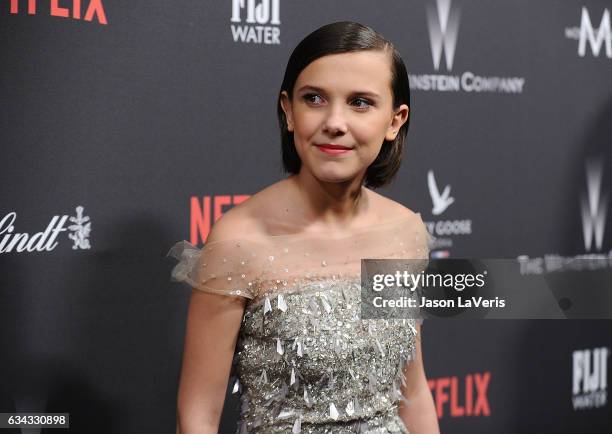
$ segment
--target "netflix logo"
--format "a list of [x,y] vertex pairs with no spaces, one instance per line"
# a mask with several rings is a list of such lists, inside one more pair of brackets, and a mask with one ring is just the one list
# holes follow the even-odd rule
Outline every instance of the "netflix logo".
[[212,226],[222,215],[229,207],[237,205],[248,199],[251,195],[214,195],[216,196],[192,197],[190,203],[190,242],[195,245],[205,242]]
[[44,13],[53,16],[88,21],[96,20],[99,24],[107,25],[108,24],[102,0],[10,0],[10,14],[24,14],[35,15],[39,13]]
[[488,387],[490,382],[491,374],[489,371],[482,373],[477,373],[469,374],[461,378],[457,376],[437,378],[428,380],[428,384],[434,399],[438,418],[442,418],[445,414],[451,417],[484,416],[489,416],[491,415],[488,397]]

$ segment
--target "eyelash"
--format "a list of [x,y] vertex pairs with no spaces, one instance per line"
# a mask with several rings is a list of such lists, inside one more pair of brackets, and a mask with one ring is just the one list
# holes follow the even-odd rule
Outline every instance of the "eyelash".
[[[372,106],[373,106],[373,102],[369,100],[362,97],[358,97],[353,100],[354,101],[360,101],[367,104],[367,106],[363,106],[357,107],[361,109],[366,109]],[[320,95],[313,93],[310,93],[303,95],[303,99],[308,102],[312,102],[310,98],[315,97],[320,97]]]

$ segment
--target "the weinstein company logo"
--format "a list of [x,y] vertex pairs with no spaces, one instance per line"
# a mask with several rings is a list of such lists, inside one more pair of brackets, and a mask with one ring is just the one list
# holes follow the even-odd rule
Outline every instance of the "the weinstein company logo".
[[587,50],[587,42],[593,57],[599,57],[602,47],[605,47],[605,56],[612,60],[612,32],[610,18],[610,10],[604,9],[598,29],[594,27],[588,9],[582,6],[581,14],[580,27],[569,27],[565,29],[565,38],[578,40],[578,56],[585,57]]
[[280,44],[280,0],[261,0],[257,2],[256,0],[232,0],[231,31],[234,42],[261,44]]
[[443,50],[444,51],[447,71],[450,71],[452,68],[459,27],[459,21],[460,11],[458,7],[452,5],[451,0],[442,0],[437,2],[435,6],[429,3],[426,7],[431,49],[432,56],[435,70],[438,71]]
[[[46,6],[43,12],[55,17],[69,18],[91,22],[95,18],[99,24],[107,25],[108,23],[102,0],[95,0],[83,1],[79,0],[65,1],[63,6],[60,7],[59,0],[51,0],[48,10]],[[15,14],[24,13],[27,9],[27,14],[34,15],[41,13],[38,0],[27,0],[27,8],[25,8],[26,4],[26,0],[10,0],[10,13]],[[45,5],[50,2],[44,1]]]
[[[440,219],[442,220],[430,221],[425,222],[427,229],[435,238],[431,247],[433,249],[447,249],[453,246],[453,241],[449,236],[460,235],[470,235],[472,232],[472,219]],[[451,186],[446,184],[442,190],[438,186],[433,170],[429,170],[427,174],[427,183],[429,192],[432,202],[432,214],[435,216],[441,215],[446,212],[450,205],[454,203],[455,199],[450,196]],[[445,257],[451,254],[446,250],[444,251],[432,252],[432,257]]]
[[[68,238],[73,241],[72,249],[91,249],[89,238],[91,230],[91,222],[89,217],[83,214],[84,208],[81,206],[76,206],[76,216],[60,215],[53,216],[47,227],[44,231],[33,234],[15,232],[15,224],[17,217],[17,212],[11,212],[5,215],[0,221],[0,253],[43,251],[52,251],[58,244],[57,238],[60,232],[68,231]],[[68,227],[65,227],[67,220],[71,223]]]
[[585,250],[587,252],[591,251],[593,239],[595,240],[595,246],[598,251],[602,250],[605,227],[607,211],[607,195],[602,192],[603,164],[603,159],[586,161],[586,174],[587,188],[586,195],[583,194],[581,198],[581,212]]
[[[409,80],[411,89],[426,91],[459,91],[480,93],[485,92],[517,94],[522,93],[526,78],[517,77],[481,76],[470,71],[464,71],[460,75],[442,74],[409,74]],[[460,23],[460,8],[450,0],[431,0],[426,6],[427,23],[429,31],[430,45],[434,69],[438,71],[441,67],[442,61],[442,54],[444,53],[445,66],[448,73],[452,70],[457,46]]]
[[612,249],[607,253],[603,252],[608,202],[607,192],[602,191],[604,172],[604,160],[600,158],[588,158],[585,163],[586,175],[586,191],[581,194],[579,199],[585,252],[578,255],[568,256],[562,256],[556,253],[546,254],[541,257],[530,257],[526,254],[516,257],[520,264],[520,273],[524,275],[549,273],[565,269],[578,270],[582,269],[589,270],[605,267],[608,262],[612,265]]
[[574,410],[603,407],[607,402],[607,365],[609,353],[609,349],[605,347],[573,351],[572,358],[573,375],[572,388],[572,401]]

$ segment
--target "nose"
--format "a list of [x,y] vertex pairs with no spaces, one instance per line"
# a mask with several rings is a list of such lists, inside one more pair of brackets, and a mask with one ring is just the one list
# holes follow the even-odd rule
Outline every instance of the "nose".
[[323,131],[331,135],[345,134],[347,131],[347,122],[344,115],[343,111],[343,107],[340,105],[330,105],[330,108],[324,121]]

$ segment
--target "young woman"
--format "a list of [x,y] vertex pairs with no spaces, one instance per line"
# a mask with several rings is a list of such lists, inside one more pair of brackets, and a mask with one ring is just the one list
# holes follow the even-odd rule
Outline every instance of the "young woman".
[[217,433],[232,363],[238,376],[230,384],[242,399],[238,433],[439,433],[432,397],[426,381],[421,355],[420,322],[413,320],[372,320],[360,318],[360,259],[365,258],[427,258],[429,236],[419,214],[371,190],[389,183],[399,169],[409,116],[409,85],[404,63],[393,45],[369,27],[353,22],[337,22],[319,28],[299,43],[289,59],[278,100],[284,170],[291,175],[261,191],[229,211],[215,223],[202,250],[182,241],[169,252],[180,261],[173,271],[173,278],[192,286],[179,391],[177,432],[182,434]]

